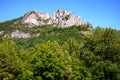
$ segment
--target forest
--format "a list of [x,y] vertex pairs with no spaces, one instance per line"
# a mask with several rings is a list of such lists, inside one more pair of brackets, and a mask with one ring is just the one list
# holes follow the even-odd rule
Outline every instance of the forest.
[[[0,80],[120,80],[120,35],[117,30],[116,30],[109,28],[105,28],[97,27],[92,31],[85,35],[81,34],[80,31],[87,30],[87,26],[74,26],[66,28],[48,27],[42,26],[44,27],[41,27],[42,31],[40,36],[38,37],[33,37],[25,39],[23,38],[19,39],[15,38],[10,38],[12,37],[8,34],[3,35],[5,36],[0,36]],[[8,29],[10,28],[6,29],[4,30],[10,30]],[[32,28],[31,31],[33,31]]]

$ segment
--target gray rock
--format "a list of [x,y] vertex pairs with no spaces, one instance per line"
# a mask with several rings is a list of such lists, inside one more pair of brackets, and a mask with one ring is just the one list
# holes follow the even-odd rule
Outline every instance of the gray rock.
[[59,27],[66,27],[74,25],[81,25],[81,23],[80,16],[74,16],[73,13],[70,12],[65,10],[66,11],[58,10],[54,13],[53,19],[53,23],[57,25]]
[[15,30],[15,31],[11,33],[11,37],[14,38],[12,37],[19,38],[30,38],[32,36],[28,33],[25,33],[21,31],[17,30]]
[[49,17],[51,16],[47,13],[42,13],[37,11],[33,11],[29,12],[26,14],[24,16],[22,20],[22,24],[27,24],[27,27],[31,28],[31,27],[35,26],[48,25],[52,25],[60,27],[64,27],[62,28],[67,27],[74,25],[84,25],[87,23],[80,20],[80,16],[76,16],[72,14],[74,13],[64,10],[65,11],[59,10],[57,10],[57,12],[56,10],[53,16],[54,17]]
[[27,12],[29,13],[25,14],[22,20],[22,24],[28,24],[29,26],[28,27],[30,28],[34,26],[47,25],[52,23],[50,19],[50,17],[48,13],[43,13],[36,11],[30,11],[32,12]]

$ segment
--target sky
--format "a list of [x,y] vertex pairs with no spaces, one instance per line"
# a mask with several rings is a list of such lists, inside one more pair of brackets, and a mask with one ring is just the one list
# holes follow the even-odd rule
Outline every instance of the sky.
[[5,22],[3,21],[10,20],[16,18],[18,18],[22,16],[26,13],[30,11],[34,11],[47,12],[52,16],[55,11],[59,9],[63,10],[67,10],[71,12],[75,15],[77,16],[81,16],[81,20],[90,22],[93,27],[100,26],[104,28],[109,27],[120,30],[120,0],[0,0],[0,22]]

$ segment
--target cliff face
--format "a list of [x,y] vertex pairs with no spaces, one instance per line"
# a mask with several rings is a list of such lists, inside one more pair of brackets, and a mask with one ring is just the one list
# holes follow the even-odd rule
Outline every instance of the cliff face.
[[[90,24],[87,22],[81,21],[81,20],[80,16],[75,16],[73,13],[66,10],[56,10],[53,15],[52,18],[47,12],[45,13],[36,11],[32,11],[27,13],[23,16],[19,18],[8,21],[1,23],[0,24],[0,35],[9,34],[12,36],[10,37],[21,38],[25,38],[36,37],[41,35],[41,31],[42,32],[46,31],[44,30],[46,26],[53,26],[61,28],[63,28],[75,25],[77,26],[82,25],[87,26],[85,25],[89,25]],[[83,31],[79,33],[86,35],[84,34],[86,34],[90,31],[84,32],[86,31]],[[94,28],[90,28],[90,26],[88,28],[89,30],[92,29]],[[43,26],[43,30],[42,28]]]
[[25,33],[21,31],[17,30],[15,30],[15,31],[11,33],[11,37],[14,38],[12,37],[21,38],[28,38],[32,36],[28,33]]
[[80,20],[80,16],[76,16],[71,12],[64,10],[65,11],[60,10],[56,10],[54,13],[53,17],[52,17],[47,13],[42,13],[37,11],[33,11],[29,12],[26,14],[24,16],[22,20],[22,24],[28,24],[28,27],[38,26],[45,25],[52,25],[60,27],[68,27],[74,25],[81,25],[86,24],[86,23]]
[[58,10],[54,13],[53,19],[53,23],[59,26],[60,27],[66,27],[74,25],[81,25],[80,16],[74,16],[72,13],[65,10],[66,11]]
[[29,13],[25,14],[22,20],[22,24],[28,24],[28,27],[38,26],[43,25],[47,25],[52,24],[50,17],[51,16],[47,13],[42,13],[37,11],[33,11],[31,12],[27,12]]

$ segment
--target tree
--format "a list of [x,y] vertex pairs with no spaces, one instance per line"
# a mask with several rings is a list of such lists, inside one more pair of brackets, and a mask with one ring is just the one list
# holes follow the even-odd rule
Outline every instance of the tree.
[[116,57],[120,54],[119,51],[120,53],[120,39],[118,34],[117,31],[110,28],[102,29],[98,27],[99,28],[97,28],[93,31],[92,35],[89,35],[87,40],[87,44],[86,42],[88,49],[89,47],[89,50],[93,51],[96,55],[100,55],[101,57],[102,58],[106,60],[106,59],[109,60],[113,61],[114,63],[116,61]]
[[91,64],[93,65],[91,69],[93,76],[91,77],[95,80],[97,79],[104,80],[104,79],[107,80],[117,80],[117,76],[115,76],[119,74],[119,69],[117,65],[118,64],[113,63],[110,61],[101,61]]
[[11,39],[9,35],[5,35],[3,39],[3,41],[0,45],[0,77],[1,79],[6,78],[10,79],[14,77],[15,75],[13,73],[13,69],[16,67],[12,65],[16,62],[13,60],[17,60],[17,56],[15,50],[15,44]]
[[[118,76],[120,72],[119,71],[119,64],[120,58],[117,56],[120,56],[120,38],[116,30],[114,30],[110,28],[103,29],[99,27],[97,27],[91,34],[87,35],[86,40],[87,40],[84,47],[86,49],[90,52],[91,52],[96,56],[94,57],[98,57],[99,58],[99,62],[98,60],[96,61],[94,61],[90,64],[92,64],[91,67],[92,72],[93,76],[92,78],[95,79],[105,79],[116,80],[120,78],[116,76]],[[115,75],[112,75],[113,74]]]
[[[35,45],[34,51],[35,51],[32,56],[33,57],[31,63],[33,66],[34,77],[38,78],[36,77],[41,76],[42,79],[49,79],[51,80],[58,79],[58,80],[66,77],[67,78],[69,79],[71,76],[71,66],[69,64],[69,60],[68,62],[66,58],[69,58],[69,55],[67,55],[63,52],[61,47],[60,47],[56,41],[52,42],[47,41],[49,42],[41,44],[39,44]],[[66,56],[68,57],[65,57]]]
[[[21,75],[25,74],[22,72],[25,72],[25,65],[21,58],[22,57],[18,57],[18,53],[16,52],[18,52],[16,48],[16,45],[9,35],[5,35],[3,39],[3,41],[4,42],[0,43],[0,79],[27,79],[23,77],[25,76],[25,75],[21,77]],[[27,70],[26,72],[28,72]]]
[[79,57],[80,55],[80,50],[83,46],[83,44],[82,43],[78,43],[74,38],[70,38],[64,43],[63,48],[63,50],[65,50],[70,54],[68,55]]

